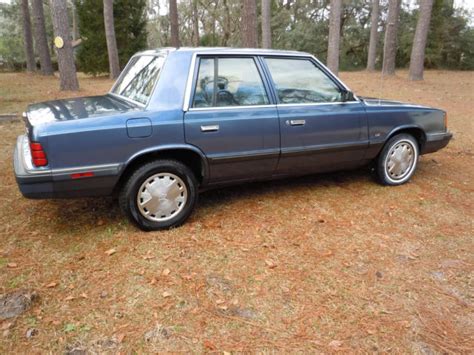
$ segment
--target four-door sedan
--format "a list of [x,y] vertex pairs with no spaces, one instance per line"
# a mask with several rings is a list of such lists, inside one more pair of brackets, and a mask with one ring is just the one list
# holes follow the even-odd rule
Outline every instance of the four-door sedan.
[[144,230],[156,230],[180,225],[189,217],[196,204],[199,190],[220,185],[353,168],[374,163],[380,182],[386,185],[399,185],[408,181],[416,169],[419,155],[436,151],[446,146],[452,136],[447,130],[446,113],[438,109],[377,99],[359,98],[312,55],[302,52],[247,49],[180,48],[145,51],[134,55],[109,93],[101,96],[56,100],[30,105],[24,115],[28,133],[18,137],[14,158],[15,174],[21,193],[28,198],[53,198],[118,195],[120,206],[130,219]]

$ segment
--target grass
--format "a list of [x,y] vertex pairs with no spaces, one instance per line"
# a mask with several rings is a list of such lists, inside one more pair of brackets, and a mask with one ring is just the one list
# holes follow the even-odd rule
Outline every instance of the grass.
[[[424,82],[410,82],[403,71],[381,83],[380,75],[361,72],[341,73],[342,78],[358,95],[379,96],[439,107],[449,111],[449,127],[456,137],[444,151],[422,157],[416,174],[410,183],[396,189],[378,186],[365,170],[238,186],[203,193],[198,208],[188,223],[178,229],[143,234],[127,222],[112,199],[95,199],[52,201],[36,201],[23,199],[16,186],[11,161],[16,136],[25,130],[21,122],[1,124],[3,138],[0,144],[0,294],[19,288],[36,288],[41,298],[34,308],[19,317],[8,334],[0,337],[0,353],[62,352],[73,347],[85,347],[91,352],[165,352],[239,351],[372,352],[414,353],[429,352],[474,353],[473,298],[472,280],[473,272],[473,126],[474,76],[472,72],[428,71]],[[23,74],[0,74],[0,109],[2,113],[21,112],[29,102],[69,96],[101,94],[111,88],[111,80],[80,76],[81,92],[59,93],[57,79]],[[24,336],[33,323],[40,333],[30,340]],[[104,252],[112,248],[118,251],[110,257]]]

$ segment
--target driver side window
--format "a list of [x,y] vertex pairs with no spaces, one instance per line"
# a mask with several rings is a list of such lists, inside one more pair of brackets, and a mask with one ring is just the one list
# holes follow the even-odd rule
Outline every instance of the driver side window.
[[269,103],[268,97],[255,62],[253,58],[200,58],[199,63],[199,67],[192,108],[205,107],[248,106],[259,105],[264,105]]
[[341,92],[335,83],[322,71],[308,59],[290,58],[266,58],[265,60],[273,79],[278,96],[280,104],[324,103],[329,102],[338,102],[342,101]]

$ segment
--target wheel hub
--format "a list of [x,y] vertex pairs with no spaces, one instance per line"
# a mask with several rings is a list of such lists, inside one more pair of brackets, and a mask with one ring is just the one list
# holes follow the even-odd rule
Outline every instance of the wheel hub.
[[400,180],[409,174],[414,164],[414,159],[415,157],[414,150],[411,144],[407,142],[399,142],[390,150],[386,164],[386,170],[388,174],[392,179],[396,180]]
[[185,184],[181,178],[171,173],[159,173],[147,178],[143,183],[138,191],[137,198],[137,203],[140,213],[146,218],[152,221],[161,222],[168,220],[172,218],[181,212],[185,205],[188,197],[188,192]]

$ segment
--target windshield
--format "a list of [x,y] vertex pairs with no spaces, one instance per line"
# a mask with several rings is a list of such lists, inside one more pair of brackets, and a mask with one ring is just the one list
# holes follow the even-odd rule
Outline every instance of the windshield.
[[165,58],[166,57],[161,56],[142,55],[144,56],[137,56],[132,58],[126,68],[124,73],[120,77],[113,89],[112,93],[123,96],[134,101],[144,104],[146,105],[161,71]]

